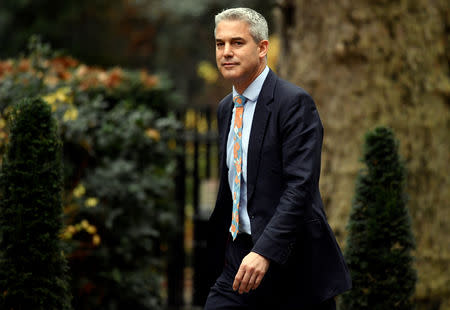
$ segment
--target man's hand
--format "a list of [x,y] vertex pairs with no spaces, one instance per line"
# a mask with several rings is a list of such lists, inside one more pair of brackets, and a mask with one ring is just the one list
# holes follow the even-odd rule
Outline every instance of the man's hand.
[[235,278],[233,285],[233,290],[239,290],[240,295],[245,292],[248,293],[252,289],[256,289],[259,285],[268,269],[270,262],[269,260],[261,255],[254,252],[250,252],[249,254],[244,257]]

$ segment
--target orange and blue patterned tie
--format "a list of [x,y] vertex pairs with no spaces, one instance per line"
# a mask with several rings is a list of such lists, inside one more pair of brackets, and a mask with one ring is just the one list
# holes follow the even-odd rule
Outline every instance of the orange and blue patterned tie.
[[232,220],[230,230],[233,240],[235,240],[239,230],[239,216],[240,194],[241,185],[242,169],[242,132],[243,116],[244,106],[246,99],[244,96],[238,95],[233,98],[235,108],[235,112],[233,132],[233,164],[232,169],[234,169],[234,174],[235,178],[233,182],[233,188],[232,193],[233,203]]

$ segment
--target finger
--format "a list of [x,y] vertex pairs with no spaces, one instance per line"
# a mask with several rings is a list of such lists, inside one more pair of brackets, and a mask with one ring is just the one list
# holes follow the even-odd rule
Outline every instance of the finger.
[[244,275],[245,271],[242,267],[240,267],[235,277],[233,284],[233,289],[235,292],[239,288]]
[[261,283],[262,280],[264,276],[264,273],[259,274],[256,278],[255,281],[255,282],[253,286],[253,289],[257,289]]
[[240,284],[239,291],[240,294],[244,293],[246,289],[248,284],[249,284],[250,279],[253,272],[251,270],[247,270],[244,275]]
[[245,287],[245,292],[247,292],[247,293],[252,289],[254,289],[255,282],[257,278],[257,274],[255,271],[251,276],[246,288]]

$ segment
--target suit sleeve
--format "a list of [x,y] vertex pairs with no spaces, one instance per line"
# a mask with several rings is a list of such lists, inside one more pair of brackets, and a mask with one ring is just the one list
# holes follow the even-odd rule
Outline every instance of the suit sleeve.
[[252,250],[279,264],[285,264],[295,244],[299,231],[304,222],[305,215],[311,214],[313,196],[318,189],[318,184],[320,172],[321,150],[322,145],[323,129],[316,107],[311,97],[304,91],[280,103],[279,118],[279,139],[281,140],[284,189],[275,212]]

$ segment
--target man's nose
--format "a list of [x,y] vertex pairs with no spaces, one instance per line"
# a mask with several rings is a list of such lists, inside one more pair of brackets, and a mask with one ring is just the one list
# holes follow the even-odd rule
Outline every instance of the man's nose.
[[224,57],[231,57],[233,55],[231,47],[231,45],[232,44],[226,43],[224,47]]

